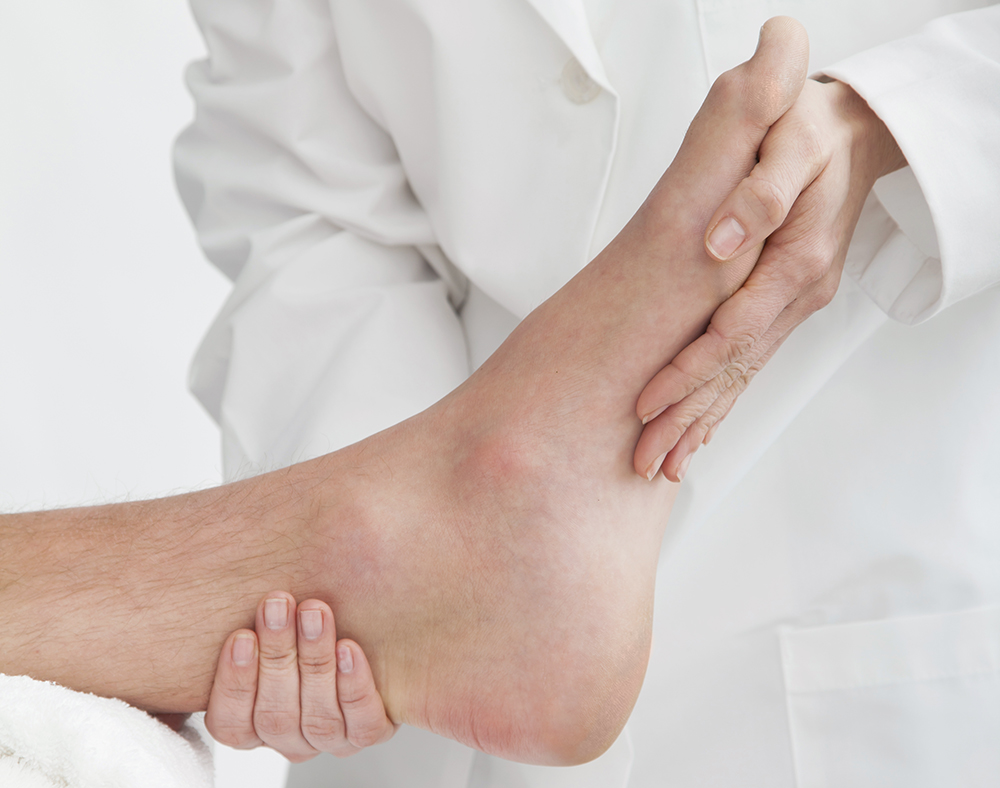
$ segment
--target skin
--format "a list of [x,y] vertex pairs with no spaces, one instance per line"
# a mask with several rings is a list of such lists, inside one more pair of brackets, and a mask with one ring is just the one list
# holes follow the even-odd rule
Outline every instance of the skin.
[[850,241],[867,196],[878,178],[906,165],[905,158],[886,126],[850,86],[833,80],[808,80],[794,106],[769,130],[760,147],[760,161],[713,213],[705,233],[705,250],[721,264],[728,265],[747,250],[765,244],[759,262],[740,290],[714,313],[706,333],[686,348],[650,381],[638,399],[636,410],[645,427],[634,456],[635,471],[646,476],[655,464],[670,480],[681,481],[698,446],[708,442],[736,399],[794,329],[809,316],[830,302],[838,287]]
[[258,606],[254,630],[242,629],[230,634],[221,651],[205,719],[207,729],[216,740],[240,750],[266,745],[282,754],[292,762],[303,762],[324,751],[342,758],[391,738],[397,727],[387,717],[366,657],[358,644],[346,638],[337,640],[334,614],[330,607],[320,600],[307,600],[297,605],[289,593],[277,591],[267,595]]
[[[680,482],[700,444],[707,445],[741,393],[787,337],[807,317],[830,302],[837,289],[851,237],[866,198],[876,179],[907,164],[889,130],[850,86],[827,78],[808,80],[794,105],[769,129],[759,149],[759,162],[714,212],[705,232],[705,250],[717,261],[724,264],[763,244],[763,253],[745,284],[715,312],[705,333],[693,341],[650,381],[638,399],[636,411],[645,426],[634,456],[635,470],[645,476],[658,466],[669,480]],[[372,707],[366,727],[382,724],[381,709]],[[245,713],[242,726],[251,732],[253,720]],[[296,706],[298,698],[290,696],[285,705]]]
[[295,597],[333,601],[337,633],[363,646],[389,718],[440,733],[490,753],[528,762],[566,765],[593,759],[611,745],[623,726],[639,692],[648,659],[657,554],[677,487],[660,476],[650,483],[631,472],[641,425],[635,416],[636,397],[650,379],[705,329],[713,312],[739,288],[757,261],[756,247],[722,267],[704,251],[703,234],[717,206],[752,170],[762,138],[793,103],[804,85],[808,43],[799,24],[781,17],[765,24],[755,58],[717,80],[673,163],[625,229],[591,264],[527,318],[468,381],[425,412],[344,450],[243,482],[173,498],[103,507],[5,516],[0,521],[0,669],[126,700],[156,712],[188,712],[206,707],[220,647],[229,632],[252,623],[258,600],[274,588],[286,588]]

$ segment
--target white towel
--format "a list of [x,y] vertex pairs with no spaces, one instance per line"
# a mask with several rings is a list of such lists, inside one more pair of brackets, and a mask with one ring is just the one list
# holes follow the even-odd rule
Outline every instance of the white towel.
[[0,675],[0,788],[213,788],[211,757],[207,745],[193,728],[185,726],[179,734],[147,714],[119,700],[75,692],[54,684],[41,682],[22,676]]

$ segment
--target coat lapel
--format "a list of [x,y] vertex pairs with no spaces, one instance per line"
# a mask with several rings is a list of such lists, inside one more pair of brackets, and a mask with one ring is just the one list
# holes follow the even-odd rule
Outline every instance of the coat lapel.
[[536,11],[563,42],[592,78],[605,89],[613,93],[612,87],[608,81],[595,43],[589,26],[582,0],[526,0]]

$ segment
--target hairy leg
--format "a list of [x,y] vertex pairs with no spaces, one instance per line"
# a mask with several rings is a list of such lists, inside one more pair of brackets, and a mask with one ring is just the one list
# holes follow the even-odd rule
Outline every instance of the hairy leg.
[[469,381],[425,413],[342,451],[246,482],[177,498],[93,509],[6,516],[0,522],[0,668],[124,699],[158,712],[204,709],[220,645],[228,632],[251,623],[256,602],[272,587],[332,602],[340,633],[363,646],[390,716],[507,757],[543,763],[575,763],[597,756],[616,738],[637,697],[647,662],[658,547],[676,488],[661,477],[647,484],[632,472],[632,455],[641,426],[635,416],[636,397],[651,376],[701,332],[717,306],[736,290],[753,266],[758,249],[723,266],[707,258],[701,241],[714,208],[750,170],[765,130],[792,104],[805,78],[807,46],[801,27],[782,19],[767,23],[755,58],[719,79],[695,120],[676,159],[629,225],[599,257],[527,319]]
[[[730,296],[748,275],[760,249],[724,266],[706,257],[703,232],[717,204],[753,167],[760,139],[796,98],[805,78],[808,42],[796,22],[778,19],[769,23],[755,58],[719,79],[691,127],[675,160],[632,221],[599,257],[525,321],[468,382],[427,412],[348,451],[356,468],[363,468],[371,499],[380,501],[368,514],[380,534],[379,561],[396,552],[390,572],[380,563],[363,588],[387,601],[378,641],[366,640],[351,617],[338,613],[341,623],[383,667],[380,686],[392,714],[485,750],[528,760],[570,762],[587,759],[609,746],[627,718],[641,685],[648,655],[655,573],[661,538],[677,487],[659,477],[648,484],[633,473],[632,455],[641,427],[635,415],[636,395],[658,369],[703,330],[717,305]],[[400,610],[406,610],[413,641],[392,627]],[[398,522],[399,501],[407,501],[405,523]],[[342,464],[342,455],[323,460]]]

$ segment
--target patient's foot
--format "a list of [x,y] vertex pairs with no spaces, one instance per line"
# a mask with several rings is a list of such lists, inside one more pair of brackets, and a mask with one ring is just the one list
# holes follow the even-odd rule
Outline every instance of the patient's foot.
[[507,757],[538,762],[575,762],[596,756],[609,745],[626,720],[639,691],[648,657],[654,580],[660,541],[676,488],[660,476],[647,484],[632,471],[632,453],[641,428],[635,416],[635,399],[649,378],[702,330],[713,312],[747,277],[757,252],[723,266],[707,257],[702,244],[706,223],[721,201],[749,171],[766,130],[793,102],[804,82],[808,45],[798,23],[779,18],[766,24],[755,58],[717,81],[672,164],[634,219],[595,261],[525,320],[489,361],[455,393],[408,422],[309,465],[328,493],[321,514],[327,524],[315,549],[313,593],[335,601],[339,628],[366,648],[390,715]]
[[205,708],[219,651],[227,632],[252,624],[256,602],[273,587],[332,602],[339,632],[364,648],[389,715],[510,758],[547,763],[573,763],[598,755],[620,731],[639,691],[648,655],[654,577],[661,536],[676,488],[661,477],[648,484],[632,472],[632,454],[640,429],[634,405],[646,382],[692,339],[750,270],[753,257],[722,265],[706,257],[702,241],[710,215],[751,167],[766,128],[791,104],[805,79],[805,34],[790,19],[769,22],[755,58],[717,82],[668,171],[631,222],[598,258],[527,319],[467,383],[420,416],[337,453],[240,483],[165,499],[68,510],[0,516],[0,672],[26,674],[99,694],[118,696],[154,712],[185,712]]

